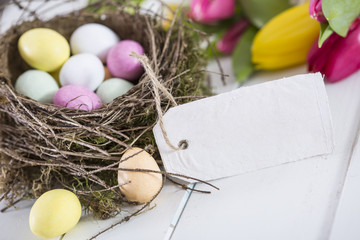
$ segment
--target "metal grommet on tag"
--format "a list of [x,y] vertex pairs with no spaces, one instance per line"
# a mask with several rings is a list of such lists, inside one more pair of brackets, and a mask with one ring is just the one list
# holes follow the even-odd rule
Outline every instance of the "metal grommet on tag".
[[184,150],[188,148],[189,144],[187,140],[181,140],[178,145],[178,146],[180,150]]

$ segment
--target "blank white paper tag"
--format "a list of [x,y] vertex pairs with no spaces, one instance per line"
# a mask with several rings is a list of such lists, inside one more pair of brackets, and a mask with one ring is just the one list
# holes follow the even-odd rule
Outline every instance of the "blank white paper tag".
[[188,148],[183,150],[174,150],[166,143],[159,125],[155,126],[153,130],[155,137],[165,168],[168,172],[181,174],[208,181],[308,158],[331,153],[334,147],[331,118],[327,96],[321,74],[304,74],[239,89],[226,93],[182,105],[169,109],[163,118],[164,126],[171,143],[176,146],[183,140],[188,141]]

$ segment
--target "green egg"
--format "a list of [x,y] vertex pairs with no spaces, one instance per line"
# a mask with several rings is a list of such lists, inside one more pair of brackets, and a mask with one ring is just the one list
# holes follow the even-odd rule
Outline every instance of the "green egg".
[[106,104],[111,102],[116,98],[122,95],[123,95],[131,89],[134,85],[130,82],[123,79],[117,78],[112,78],[103,82],[98,88],[96,93],[102,101],[102,102]]
[[43,71],[37,70],[28,70],[19,76],[15,84],[15,89],[17,92],[26,96],[41,103],[53,103],[53,98],[55,94],[59,88],[57,83],[55,79],[48,73]]

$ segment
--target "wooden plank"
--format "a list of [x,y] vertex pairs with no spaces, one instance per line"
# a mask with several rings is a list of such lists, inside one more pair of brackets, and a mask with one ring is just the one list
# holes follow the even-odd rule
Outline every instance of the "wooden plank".
[[[330,240],[356,240],[360,238],[360,229],[358,225],[360,221],[360,135],[356,142],[349,166],[344,186],[341,193],[341,197],[333,223],[333,226],[331,231]],[[339,193],[340,196],[340,190]]]

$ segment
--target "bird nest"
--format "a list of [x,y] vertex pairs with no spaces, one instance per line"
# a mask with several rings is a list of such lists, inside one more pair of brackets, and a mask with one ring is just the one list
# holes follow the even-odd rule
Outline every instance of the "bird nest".
[[[0,39],[0,192],[1,200],[7,201],[10,205],[21,199],[38,197],[47,190],[58,188],[68,189],[76,193],[85,209],[95,213],[101,218],[107,218],[116,215],[128,201],[120,192],[117,180],[117,168],[121,157],[126,150],[132,147],[139,147],[149,151],[161,166],[161,161],[152,132],[159,115],[159,109],[164,112],[173,105],[174,101],[179,104],[194,100],[203,94],[203,87],[205,59],[198,45],[200,35],[181,21],[181,13],[178,19],[171,22],[170,30],[164,31],[157,15],[144,14],[136,7],[120,4],[115,1],[103,1],[65,15],[55,17],[45,21],[36,17],[30,21],[25,21],[10,28]],[[107,26],[116,32],[121,39],[129,39],[137,41],[144,47],[146,56],[139,58],[146,70],[135,87],[126,94],[99,109],[88,111],[63,108],[50,104],[43,104],[23,96],[14,90],[14,83],[19,75],[30,68],[21,58],[17,46],[19,37],[28,30],[34,28],[50,28],[56,30],[68,40],[75,28],[87,23],[99,23]],[[165,179],[168,174],[163,170],[161,172]]]

